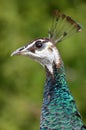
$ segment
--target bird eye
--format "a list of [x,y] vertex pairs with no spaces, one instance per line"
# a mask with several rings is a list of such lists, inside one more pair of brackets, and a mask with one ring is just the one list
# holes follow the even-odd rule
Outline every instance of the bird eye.
[[40,41],[36,41],[35,45],[37,48],[41,48],[42,46],[42,42]]

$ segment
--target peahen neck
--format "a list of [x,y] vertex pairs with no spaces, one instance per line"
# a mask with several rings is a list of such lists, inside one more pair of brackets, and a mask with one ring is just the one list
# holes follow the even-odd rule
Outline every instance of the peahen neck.
[[67,85],[66,79],[65,76],[64,67],[62,63],[58,68],[54,62],[53,64],[53,73],[52,75],[46,67],[46,82],[44,90],[43,104],[42,107],[41,117],[40,126],[40,130],[81,130],[81,127],[84,130],[83,128],[83,124],[79,113],[75,104],[74,98],[72,96]]

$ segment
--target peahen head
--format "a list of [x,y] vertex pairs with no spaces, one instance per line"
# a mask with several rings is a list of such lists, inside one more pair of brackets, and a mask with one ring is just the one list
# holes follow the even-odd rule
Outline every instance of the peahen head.
[[81,26],[77,23],[70,17],[65,15],[66,14],[63,14],[59,11],[58,10],[55,12],[56,18],[55,16],[55,21],[49,33],[49,38],[44,38],[38,39],[25,46],[18,49],[11,54],[11,56],[16,55],[23,55],[28,56],[33,59],[40,63],[41,64],[45,67],[47,67],[48,70],[52,73],[53,73],[53,70],[52,66],[54,62],[58,68],[59,64],[60,66],[61,59],[58,51],[56,47],[55,48],[55,44],[60,42],[67,37],[71,35],[75,32],[77,32],[81,30]]
[[67,37],[71,35],[75,32],[79,32],[81,30],[81,26],[77,23],[70,17],[63,14],[59,11],[56,11],[56,15],[54,23],[51,28],[51,29],[49,33],[49,37],[47,38],[40,38],[36,40],[35,40],[27,45],[20,48],[15,51],[11,54],[11,56],[16,55],[22,55],[27,56],[35,60],[41,64],[46,68],[47,75],[45,76],[47,77],[44,92],[43,103],[42,108],[40,124],[40,130],[58,130],[56,129],[65,130],[78,130],[85,129],[86,127],[86,126],[83,125],[80,115],[75,104],[75,102],[70,92],[65,78],[64,67],[62,63],[62,61],[57,48],[56,49],[56,44],[60,42]]
[[35,60],[41,64],[45,67],[47,67],[48,70],[52,73],[53,71],[52,66],[54,62],[57,66],[58,66],[61,60],[60,59],[59,53],[56,47],[55,46],[55,45],[51,40],[47,38],[42,38],[44,39],[38,39],[25,46],[18,49],[11,54],[11,56],[16,55],[24,55],[29,57]]

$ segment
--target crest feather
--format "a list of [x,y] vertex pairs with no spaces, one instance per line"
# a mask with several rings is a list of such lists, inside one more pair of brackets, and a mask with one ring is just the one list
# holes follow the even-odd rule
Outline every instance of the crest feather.
[[69,16],[66,15],[62,13],[58,10],[54,11],[54,20],[51,28],[49,32],[49,38],[55,42],[53,43],[57,43],[60,42],[67,37],[68,37],[75,33],[76,32],[82,31],[81,30],[81,25],[74,20]]

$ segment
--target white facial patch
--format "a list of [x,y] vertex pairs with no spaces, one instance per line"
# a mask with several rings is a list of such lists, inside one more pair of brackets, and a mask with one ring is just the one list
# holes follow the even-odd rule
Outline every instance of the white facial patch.
[[50,41],[43,44],[45,44],[45,49],[44,47],[41,51],[37,50],[35,52],[35,58],[37,59],[34,59],[44,66],[46,66],[48,70],[52,73],[53,73],[53,63],[56,63],[57,66],[60,62],[60,56],[58,51],[54,45],[53,47],[53,45]]

